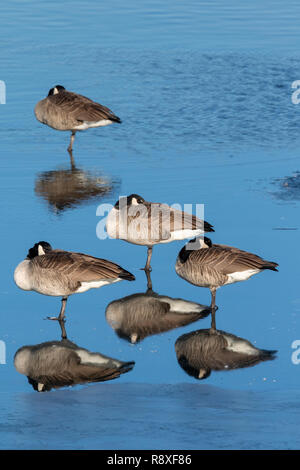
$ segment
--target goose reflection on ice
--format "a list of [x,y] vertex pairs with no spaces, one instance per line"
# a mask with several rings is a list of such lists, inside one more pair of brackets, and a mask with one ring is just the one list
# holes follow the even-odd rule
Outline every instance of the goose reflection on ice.
[[148,336],[157,334],[187,325],[200,319],[207,317],[211,312],[210,307],[178,298],[173,298],[155,293],[152,289],[150,274],[146,272],[148,288],[146,293],[137,293],[111,302],[106,309],[106,319],[109,325],[114,329],[118,336],[132,343],[136,343]]
[[212,370],[214,371],[229,370],[248,367],[256,365],[263,361],[275,359],[276,350],[267,350],[259,349],[254,346],[247,340],[226,332],[219,330],[213,332],[209,329],[204,329],[191,332],[180,336],[175,343],[175,347],[178,363],[187,374],[201,380],[206,378],[210,375]]
[[124,362],[114,358],[109,357],[97,352],[90,352],[88,349],[82,348],[67,339],[63,324],[61,324],[62,330],[62,337],[61,341],[50,341],[34,345],[21,347],[16,353],[14,359],[14,363],[15,367],[18,372],[27,376],[28,381],[36,391],[41,392],[49,391],[53,388],[57,388],[95,382],[100,382],[110,380],[117,378],[122,374],[131,371],[135,362]]
[[68,169],[59,169],[51,171],[47,171],[39,174],[35,183],[35,193],[44,199],[48,203],[50,210],[56,213],[60,213],[67,209],[71,209],[76,207],[81,204],[113,194],[113,193],[119,185],[119,181],[112,181],[108,178],[91,172],[82,170],[73,166]]
[[287,176],[283,178],[279,178],[274,180],[274,184],[279,187],[278,191],[271,193],[275,198],[284,201],[296,201],[300,200],[300,172],[296,171],[291,176]]

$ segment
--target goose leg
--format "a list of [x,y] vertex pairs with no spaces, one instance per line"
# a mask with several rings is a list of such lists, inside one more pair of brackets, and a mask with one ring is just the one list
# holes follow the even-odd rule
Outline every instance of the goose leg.
[[60,321],[64,321],[64,314],[65,310],[68,297],[63,297],[62,300],[62,305],[58,319]]
[[66,321],[64,319],[64,314],[66,306],[66,304],[68,297],[63,297],[61,301],[62,301],[62,304],[60,312],[58,317],[47,317],[47,319],[52,320],[56,320],[60,322],[62,321],[62,322]]
[[63,339],[67,339],[67,336],[65,326],[65,319],[61,319],[63,320],[58,320],[60,325],[61,331],[61,338]]
[[145,270],[145,272],[147,280],[147,292],[152,292],[152,282],[150,272],[152,271],[148,270]]
[[68,150],[69,154],[70,153],[72,152],[72,148],[75,137],[75,135],[76,131],[72,131],[71,136],[70,143],[67,150]]
[[216,331],[216,322],[215,317],[216,307],[215,303],[216,293],[216,288],[212,288],[210,289],[211,293],[211,326],[210,331],[211,333],[215,333]]
[[73,153],[72,150],[70,151],[68,151],[70,158],[71,169],[74,170],[76,170],[75,162],[73,157]]
[[152,255],[152,247],[148,247],[147,256],[147,260],[146,264],[144,268],[140,268],[146,271],[152,271],[152,269],[150,265],[150,263]]

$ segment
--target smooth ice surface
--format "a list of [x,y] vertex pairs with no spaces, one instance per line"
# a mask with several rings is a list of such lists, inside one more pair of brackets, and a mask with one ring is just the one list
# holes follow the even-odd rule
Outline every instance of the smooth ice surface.
[[[6,104],[0,104],[0,209],[2,228],[0,235],[1,256],[0,403],[0,449],[71,449],[146,449],[269,448],[294,449],[299,447],[299,356],[300,341],[299,250],[299,105],[292,104],[292,83],[300,78],[300,4],[295,0],[242,2],[235,0],[210,2],[189,0],[106,2],[83,1],[49,2],[13,0],[1,5],[1,79],[6,83]],[[120,241],[96,238],[96,227],[103,219],[95,214],[99,203],[113,204],[119,195],[139,193],[147,200],[184,204],[205,203],[205,219],[216,227],[212,240],[248,250],[279,263],[279,272],[264,272],[243,283],[226,286],[217,292],[217,327],[246,339],[259,348],[278,350],[277,359],[244,369],[214,373],[202,383],[185,374],[176,361],[174,341],[183,333],[210,326],[210,318],[158,335],[150,336],[134,346],[119,338],[105,320],[105,309],[111,301],[146,290],[146,277],[140,269],[146,261],[146,248]],[[25,257],[29,248],[38,240],[46,240],[56,248],[84,252],[115,261],[136,275],[136,282],[122,282],[69,298],[66,312],[68,337],[81,347],[126,361],[136,361],[135,368],[115,381],[38,394],[13,367],[13,355],[21,346],[59,339],[58,324],[43,319],[59,312],[61,300],[18,290],[13,281],[14,267]],[[74,145],[75,169],[70,166],[68,153],[69,133],[55,131],[35,121],[33,107],[57,83],[109,106],[122,120],[122,124],[77,133]],[[153,290],[159,294],[209,305],[210,291],[190,285],[177,276],[173,267],[183,241],[154,247],[152,261]]]
[[299,403],[300,395],[298,389],[291,394],[281,391],[272,392],[271,400],[268,393],[247,391],[227,390],[209,385],[179,383],[175,385],[165,384],[114,384],[92,385],[82,390],[62,390],[55,393],[31,394],[23,393],[13,394],[12,401],[3,400],[5,404],[0,406],[1,413],[13,413],[14,419],[9,419],[1,425],[0,436],[6,443],[7,448],[32,449],[208,449],[290,449],[299,446],[298,430],[300,414]]

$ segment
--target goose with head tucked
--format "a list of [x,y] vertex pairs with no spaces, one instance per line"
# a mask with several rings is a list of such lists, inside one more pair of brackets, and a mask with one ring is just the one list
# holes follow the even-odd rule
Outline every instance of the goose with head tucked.
[[211,292],[212,326],[212,330],[216,331],[215,316],[215,303],[216,291],[219,287],[241,281],[247,280],[254,275],[262,271],[267,270],[277,271],[278,264],[274,262],[266,260],[255,254],[233,247],[225,245],[215,244],[207,237],[200,237],[192,240],[182,248],[177,257],[175,268],[176,272],[180,277],[197,286],[209,288]]
[[217,330],[217,334],[213,334],[211,330],[207,329],[194,331],[183,335],[176,340],[175,347],[178,363],[187,374],[201,380],[205,379],[214,371],[229,370],[250,367],[260,363],[261,362],[275,359],[276,350],[270,350],[260,349],[256,347],[249,341],[230,333],[219,330]]
[[130,243],[147,246],[148,250],[146,264],[143,269],[148,270],[152,270],[150,265],[153,246],[157,244],[169,243],[176,240],[182,240],[194,236],[198,236],[206,232],[213,232],[213,226],[207,222],[202,220],[194,215],[188,213],[171,207],[166,204],[146,201],[140,196],[136,194],[131,194],[130,196],[120,197],[107,217],[106,228],[108,234],[111,238],[124,240]]
[[132,370],[135,364],[133,361],[127,362],[121,360],[106,356],[98,352],[92,352],[79,346],[65,338],[60,341],[50,341],[34,345],[20,347],[14,357],[14,366],[19,373],[26,375],[29,383],[37,392],[44,392],[63,387],[89,383],[101,382],[117,378],[122,374],[126,373]]
[[164,295],[160,295],[153,291],[150,271],[145,271],[147,282],[147,291],[144,293],[137,293],[112,301],[107,307],[105,313],[107,321],[119,337],[135,344],[141,341],[148,336],[162,333],[177,328],[184,326],[204,318],[211,314],[211,309],[207,306],[179,298],[175,298]]
[[98,258],[85,254],[53,249],[49,243],[41,240],[29,249],[26,259],[21,262],[16,268],[14,274],[14,280],[17,286],[22,289],[28,291],[34,291],[45,295],[62,297],[62,304],[59,316],[49,318],[63,320],[67,300],[70,295],[77,293],[82,293],[92,288],[97,288],[120,281],[125,280],[131,281],[135,280],[135,276],[114,262]]
[[95,173],[95,171],[88,171],[73,167],[70,169],[61,168],[49,171],[45,171],[37,175],[35,186],[35,194],[48,203],[48,207],[54,214],[60,214],[66,210],[72,209],[80,205],[89,203],[91,201],[98,201],[112,194],[119,183],[118,180],[112,180],[108,177]]
[[113,123],[121,123],[121,119],[117,116],[108,108],[84,96],[67,90],[62,85],[57,85],[50,89],[47,97],[38,102],[34,110],[35,115],[38,121],[54,129],[62,131],[71,131],[71,138],[68,150],[71,154],[76,132],[85,130],[92,128],[106,126]]

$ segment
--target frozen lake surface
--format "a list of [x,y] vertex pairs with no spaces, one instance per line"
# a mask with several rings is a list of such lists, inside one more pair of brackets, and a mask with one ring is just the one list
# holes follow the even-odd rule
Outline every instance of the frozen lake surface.
[[263,392],[228,390],[205,384],[139,384],[129,383],[125,384],[107,383],[96,386],[94,385],[81,390],[61,390],[54,393],[35,394],[19,393],[1,401],[1,414],[7,416],[6,422],[1,424],[0,436],[6,443],[6,448],[33,449],[137,449],[149,449],[288,449],[295,448],[299,442],[298,428],[300,414],[298,389],[293,394],[277,390],[271,394]]
[[[300,9],[299,2],[255,1],[245,5],[235,0],[210,2],[186,1],[116,1],[101,5],[91,0],[47,3],[15,0],[1,6],[1,79],[6,83],[6,105],[0,105],[0,210],[3,227],[1,234],[1,345],[5,345],[0,366],[0,449],[299,449],[299,370],[297,350],[300,338],[299,251],[299,105],[292,104],[292,83],[300,78],[299,31]],[[120,241],[97,239],[96,228],[101,218],[95,214],[99,203],[114,204],[120,195],[136,193],[151,201],[185,204],[205,203],[205,219],[214,225],[213,241],[247,249],[279,264],[279,273],[265,272],[246,282],[222,288],[217,292],[217,328],[242,337],[261,349],[278,350],[276,359],[248,368],[212,373],[205,381],[196,381],[179,367],[173,345],[181,334],[210,327],[210,317],[159,334],[151,335],[135,345],[118,336],[107,321],[104,311],[112,301],[147,290],[143,267],[147,249]],[[43,319],[59,312],[60,300],[18,290],[13,281],[13,269],[25,257],[29,248],[38,240],[46,240],[56,248],[87,253],[115,261],[136,275],[136,282],[124,282],[68,299],[66,327],[69,339],[80,346],[125,361],[135,361],[135,368],[114,381],[37,394],[13,365],[13,356],[20,347],[60,339],[58,324]],[[72,168],[67,151],[69,133],[59,133],[37,122],[33,113],[34,106],[57,83],[110,107],[122,120],[122,125],[90,130],[76,135]],[[177,276],[173,267],[183,241],[154,247],[151,278],[156,294],[209,305],[210,291],[190,285]]]

